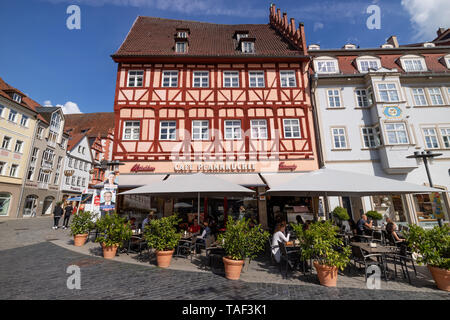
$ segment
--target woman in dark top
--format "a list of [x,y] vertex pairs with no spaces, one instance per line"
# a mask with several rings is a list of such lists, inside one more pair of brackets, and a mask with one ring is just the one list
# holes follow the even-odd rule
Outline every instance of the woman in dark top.
[[70,218],[71,215],[74,207],[71,203],[67,203],[64,208],[64,214],[63,229],[67,229]]
[[52,227],[54,230],[58,229],[59,220],[63,213],[63,210],[61,206],[61,202],[57,202],[53,212],[54,218],[54,226]]
[[396,233],[394,223],[390,222],[386,225],[386,231],[388,235],[394,243],[395,242],[402,242],[406,240],[402,238]]

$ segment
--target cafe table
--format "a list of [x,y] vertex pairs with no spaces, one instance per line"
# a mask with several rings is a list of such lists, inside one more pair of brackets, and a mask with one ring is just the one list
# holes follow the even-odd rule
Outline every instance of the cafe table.
[[389,271],[386,262],[386,255],[389,254],[394,254],[398,252],[398,248],[394,246],[387,246],[381,245],[377,242],[375,247],[370,246],[370,243],[360,242],[351,242],[350,245],[353,246],[361,248],[361,249],[370,254],[381,254],[382,256],[384,268],[386,272]]

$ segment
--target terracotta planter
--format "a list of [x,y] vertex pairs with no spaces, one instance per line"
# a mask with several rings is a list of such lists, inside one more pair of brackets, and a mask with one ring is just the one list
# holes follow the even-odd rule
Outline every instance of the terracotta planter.
[[78,235],[74,235],[74,245],[77,246],[83,246],[87,240],[88,234],[76,234]]
[[450,291],[450,270],[447,270],[427,265],[428,268],[438,288],[445,291]]
[[118,246],[117,245],[109,246],[105,246],[103,242],[102,244],[103,252],[103,257],[106,259],[112,259],[115,257],[117,250]]
[[174,251],[175,250],[171,250],[169,251],[156,251],[157,262],[158,266],[162,268],[166,268],[169,267]]
[[223,260],[225,268],[225,275],[227,279],[232,280],[238,280],[240,277],[241,272],[244,264],[244,260],[234,260],[224,257],[223,256]]
[[338,271],[337,267],[332,267],[324,265],[321,265],[314,261],[314,266],[316,269],[321,286],[322,285],[329,287],[336,287],[337,281]]

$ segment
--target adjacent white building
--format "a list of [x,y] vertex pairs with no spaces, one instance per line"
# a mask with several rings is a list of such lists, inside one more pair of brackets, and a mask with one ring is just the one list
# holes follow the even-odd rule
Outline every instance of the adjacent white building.
[[423,185],[430,185],[423,161],[406,157],[418,152],[432,152],[442,154],[429,162],[430,173],[434,187],[442,189],[443,193],[399,196],[385,195],[360,198],[354,197],[328,198],[328,211],[339,205],[347,208],[356,222],[361,213],[370,210],[377,210],[401,224],[414,223],[425,226],[436,224],[438,216],[449,221],[450,157],[450,46],[436,46],[432,43],[420,44],[413,46],[399,46],[395,37],[391,37],[381,48],[360,49],[348,44],[339,50],[322,50],[317,44],[308,51],[313,58],[312,95],[315,105],[322,165],[332,169],[362,173]]

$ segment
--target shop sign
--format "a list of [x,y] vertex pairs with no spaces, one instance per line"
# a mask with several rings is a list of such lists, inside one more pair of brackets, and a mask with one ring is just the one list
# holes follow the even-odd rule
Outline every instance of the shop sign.
[[298,166],[294,164],[292,165],[286,165],[285,162],[280,162],[279,165],[279,170],[287,170],[294,171],[297,167]]
[[255,163],[243,162],[232,162],[227,163],[214,163],[210,164],[202,163],[176,163],[174,166],[174,171],[179,172],[192,172],[190,171],[199,172],[252,172],[256,170],[256,166]]
[[130,171],[133,172],[151,172],[155,171],[155,167],[149,166],[150,165],[144,166],[139,165],[141,164],[135,164],[131,169]]
[[386,108],[385,106],[383,113],[387,118],[392,119],[396,119],[400,118],[402,114],[402,110],[397,106],[387,106]]

